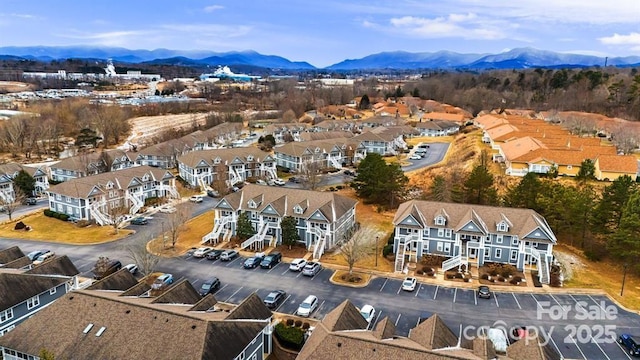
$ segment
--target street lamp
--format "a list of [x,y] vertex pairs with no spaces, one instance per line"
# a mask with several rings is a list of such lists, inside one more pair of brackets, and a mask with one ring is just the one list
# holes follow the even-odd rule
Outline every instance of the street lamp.
[[626,274],[628,265],[629,264],[625,263],[623,265],[623,276],[621,290],[620,295],[622,298],[623,294],[626,277]]
[[378,263],[378,244],[379,236],[376,236],[375,247],[375,266],[377,269]]

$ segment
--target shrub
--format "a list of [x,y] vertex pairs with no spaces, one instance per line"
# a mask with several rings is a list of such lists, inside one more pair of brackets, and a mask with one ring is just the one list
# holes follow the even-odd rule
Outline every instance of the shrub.
[[382,253],[384,257],[386,257],[393,252],[393,245],[389,244],[383,247]]
[[518,285],[520,281],[519,280],[518,281],[519,277],[515,277],[511,279],[510,282],[510,283],[514,285]]
[[52,217],[54,212],[55,211],[53,211],[49,209],[45,209],[44,211],[44,215],[48,217]]
[[304,322],[302,325],[302,329],[305,330],[309,329],[310,328],[310,324],[308,322]]
[[513,277],[512,281],[519,282],[523,281],[522,280],[522,277],[521,277],[517,275]]
[[421,270],[417,270],[416,273],[418,275],[422,275],[425,273]]
[[481,275],[481,279],[486,280],[488,280],[489,276],[487,273],[485,273]]
[[329,188],[329,192],[330,191],[332,192],[336,190],[335,187],[334,188],[333,186]]
[[501,269],[500,272],[501,275],[506,278],[514,274],[517,270],[513,265],[509,264],[504,264]]
[[455,274],[455,278],[458,279],[462,279],[464,277],[462,273],[459,272]]
[[15,230],[21,230],[26,228],[26,225],[21,221],[19,221],[19,222],[15,224],[14,229]]
[[76,222],[76,226],[81,228],[89,226],[91,223],[90,221],[86,220],[80,220]]
[[394,239],[395,239],[394,235],[396,234],[392,233],[391,234],[388,239],[387,242],[387,244],[392,245],[394,244]]
[[286,319],[286,325],[290,327],[293,326],[294,322],[294,320],[289,318],[290,319]]
[[538,271],[532,271],[531,276],[532,274],[533,282],[534,286],[537,287],[542,287],[542,285],[539,280],[538,277]]
[[454,277],[454,275],[453,274],[447,273],[446,276],[447,279],[453,279]]
[[158,205],[162,203],[162,200],[158,197],[149,197],[145,199],[144,205],[147,206],[153,206]]
[[68,221],[70,217],[69,215],[65,214],[59,214],[59,219],[63,221]]
[[291,349],[296,350],[300,350],[303,344],[304,340],[304,332],[301,328],[287,326],[282,323],[278,323],[275,327],[275,334],[282,346]]
[[337,185],[336,188],[337,190],[341,190],[345,188],[344,187],[343,185]]
[[296,322],[294,323],[295,327],[301,327],[302,325],[302,321],[298,319],[299,320],[294,321]]
[[433,271],[429,271],[425,273],[428,277],[429,276],[433,277],[435,275]]
[[427,266],[424,266],[420,269],[424,272],[428,272],[433,270],[431,268]]
[[550,281],[549,285],[552,287],[561,287],[562,285],[561,279],[559,274],[551,274],[550,277]]

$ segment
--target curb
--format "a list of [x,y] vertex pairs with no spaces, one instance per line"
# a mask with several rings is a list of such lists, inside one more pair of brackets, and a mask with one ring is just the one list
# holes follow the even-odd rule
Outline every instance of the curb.
[[371,279],[375,278],[376,276],[371,274],[363,273],[364,274],[369,276],[366,282],[365,282],[361,284],[352,284],[335,281],[334,278],[338,273],[338,271],[344,271],[342,270],[334,270],[333,274],[329,279],[330,282],[335,285],[348,287],[355,288],[363,288],[369,285]]

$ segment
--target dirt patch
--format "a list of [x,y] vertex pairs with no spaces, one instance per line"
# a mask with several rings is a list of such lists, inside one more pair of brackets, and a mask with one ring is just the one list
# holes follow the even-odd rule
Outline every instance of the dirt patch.
[[330,280],[331,282],[335,284],[353,287],[365,287],[369,282],[371,278],[370,274],[357,272],[353,271],[350,275],[348,271],[336,270]]
[[208,113],[197,113],[193,114],[181,114],[173,115],[147,116],[132,118],[127,121],[131,124],[131,134],[127,139],[128,142],[140,145],[151,143],[153,138],[166,131],[172,129],[186,129],[191,128],[195,125],[204,125],[206,121],[205,118]]
[[171,240],[168,233],[164,246],[163,243],[162,235],[152,240],[151,241],[148,246],[149,251],[167,257],[178,256],[184,254],[188,250],[192,248],[201,246],[201,238],[212,230],[214,221],[214,212],[211,210],[189,220],[185,225],[185,229],[181,231],[178,237],[175,248],[171,247]]

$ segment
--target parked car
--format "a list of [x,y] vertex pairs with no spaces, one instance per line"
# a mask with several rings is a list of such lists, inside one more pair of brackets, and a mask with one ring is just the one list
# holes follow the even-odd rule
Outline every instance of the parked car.
[[237,192],[241,189],[240,188],[236,186],[232,186],[230,190],[233,192]]
[[308,317],[315,311],[318,306],[318,299],[317,297],[313,295],[309,295],[299,306],[296,312],[296,315],[304,317]]
[[255,268],[260,265],[261,261],[263,261],[264,257],[264,253],[259,253],[254,256],[247,259],[245,261],[242,266],[247,269]]
[[47,251],[47,252],[40,255],[33,261],[33,265],[38,265],[51,258],[55,256],[55,253],[51,251]]
[[271,309],[275,309],[285,300],[286,296],[286,292],[282,290],[275,290],[271,292],[264,298],[263,302],[266,306]]
[[37,205],[37,198],[33,197],[28,197],[24,199],[23,204],[26,205]]
[[637,341],[636,341],[632,335],[623,333],[619,335],[618,339],[618,343],[623,346],[625,347],[628,352],[629,355],[634,356],[639,356],[640,354],[640,346]]
[[301,181],[301,179],[297,177],[293,176],[289,178],[289,181],[295,183],[300,183]]
[[35,250],[37,251],[33,251],[27,254],[27,256],[32,262],[36,259],[41,255],[47,252],[50,252],[47,250]]
[[277,186],[283,186],[285,185],[285,181],[279,178],[277,178],[273,180],[273,183]]
[[266,268],[270,269],[280,263],[282,259],[282,254],[279,252],[275,251],[264,257],[264,258],[260,263],[261,268]]
[[162,213],[174,213],[178,210],[174,207],[164,207],[159,210]]
[[344,174],[348,176],[356,176],[356,175],[355,171],[354,171],[347,169],[343,171]]
[[161,275],[157,278],[156,279],[151,286],[151,288],[155,290],[160,289],[165,286],[172,284],[174,280],[173,279],[173,275],[168,273],[166,273]]
[[307,276],[314,276],[321,271],[322,268],[321,263],[317,262],[308,262],[304,267],[302,271],[302,275]]
[[203,202],[203,197],[200,195],[192,195],[189,200],[192,202],[196,203],[200,203]]
[[138,266],[136,264],[132,263],[124,266],[124,268],[128,270],[131,274],[136,274],[139,270]]
[[360,310],[361,315],[362,315],[369,325],[371,323],[375,316],[376,312],[374,307],[368,304],[363,306]]
[[266,181],[262,180],[263,179],[258,179],[256,182],[256,184],[261,185],[267,185]]
[[208,294],[212,294],[219,289],[221,285],[220,281],[217,277],[213,277],[210,279],[205,281],[202,285],[199,291],[199,294],[204,297]]
[[205,255],[208,260],[215,260],[219,259],[224,250],[218,249],[214,249]]
[[193,257],[198,258],[204,258],[207,254],[213,250],[213,248],[207,247],[201,247],[197,249],[196,249],[193,254]]
[[478,297],[487,299],[491,298],[491,292],[488,286],[484,285],[480,285],[478,289]]
[[94,273],[94,279],[99,280],[110,275],[114,273],[122,268],[122,263],[118,260],[110,260],[106,266],[103,270],[99,270],[95,268],[91,271]]
[[302,271],[307,263],[307,262],[305,259],[301,258],[295,258],[290,264],[289,269],[292,271]]
[[238,251],[234,250],[227,250],[223,252],[222,252],[220,256],[220,260],[225,261],[230,261],[237,257],[238,255]]
[[136,217],[130,220],[130,224],[135,225],[145,225],[149,222],[148,221],[146,218],[142,217]]
[[274,180],[273,179],[269,179],[268,181],[267,179],[267,185],[271,186],[275,186],[276,185]]
[[193,247],[191,248],[185,253],[186,257],[188,257],[193,256],[193,255],[197,249],[198,248]]
[[411,155],[409,159],[412,160],[421,160],[422,158],[423,157],[417,154],[412,154],[414,155]]
[[218,191],[211,189],[209,190],[207,190],[207,196],[212,197],[219,197],[219,195]]
[[402,290],[407,291],[414,291],[417,284],[417,279],[413,277],[406,277],[402,284]]

